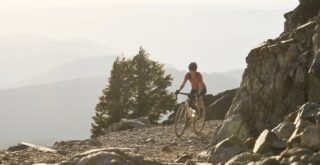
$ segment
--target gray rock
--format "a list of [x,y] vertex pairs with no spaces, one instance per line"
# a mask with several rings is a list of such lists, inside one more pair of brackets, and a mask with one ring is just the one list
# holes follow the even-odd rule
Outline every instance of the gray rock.
[[7,150],[10,151],[15,151],[24,150],[30,147],[25,145],[19,144],[18,145],[9,147]]
[[191,160],[187,160],[189,161],[186,161],[184,165],[196,165],[196,162]]
[[273,132],[279,139],[283,139],[288,140],[294,131],[295,129],[295,125],[291,123],[285,122],[281,123],[277,126],[278,127],[273,128],[271,132]]
[[290,123],[294,123],[295,120],[298,113],[298,111],[296,111],[289,113],[286,117],[285,115],[283,122]]
[[209,161],[214,164],[220,163],[224,163],[236,155],[237,155],[243,152],[248,151],[248,147],[244,144],[242,143],[240,139],[239,140],[236,136],[232,136],[232,137],[226,139],[217,144],[211,151],[211,156]]
[[151,143],[155,143],[156,142],[155,139],[151,138],[148,139],[144,142]]
[[253,137],[249,137],[251,138],[247,138],[243,143],[247,145],[249,148],[253,149],[254,145],[255,145],[256,139]]
[[165,146],[161,148],[161,151],[164,152],[171,152],[172,151],[170,147],[169,146]]
[[280,165],[280,162],[276,159],[272,157],[268,157],[270,158],[267,158],[263,160],[260,162],[259,161],[259,165]]
[[266,153],[273,150],[274,149],[283,149],[286,147],[282,145],[280,141],[276,136],[276,135],[268,130],[264,130],[260,135],[256,141],[253,151],[255,153],[259,153],[261,154]]
[[313,123],[307,120],[300,119],[296,124],[296,128],[294,128],[298,131],[296,132],[299,133],[303,131],[306,127],[313,125]]
[[184,163],[193,158],[192,157],[190,154],[183,154],[183,155],[179,157],[174,161],[177,163]]
[[309,161],[315,163],[319,163],[320,161],[320,152],[319,152],[312,154],[310,157]]
[[295,123],[296,124],[301,120],[309,121],[315,123],[315,118],[318,112],[320,112],[320,104],[316,103],[312,103],[308,102],[309,103],[304,104],[299,110],[298,114],[296,118]]
[[237,90],[238,89],[234,89],[232,90],[228,90],[211,97],[209,101],[209,95],[204,98],[204,101],[206,105],[207,109],[207,120],[223,120],[229,109],[236,94]]
[[151,164],[160,165],[161,163],[143,160],[145,159],[141,156],[133,155],[127,153],[131,153],[134,149],[126,148],[100,148],[102,149],[97,149],[91,150],[78,154],[75,155],[68,161],[60,163],[59,165],[93,165],[91,164],[100,165],[105,165],[124,164],[133,165],[138,164],[153,165]]
[[289,157],[293,156],[302,157],[304,155],[309,155],[311,156],[314,152],[312,150],[305,148],[294,148],[286,150],[281,153],[281,157]]
[[320,32],[320,27],[318,24],[315,29],[315,33],[316,32],[313,37],[313,52],[314,54],[311,66],[310,65],[308,73],[309,79],[309,86],[313,87],[308,89],[308,100],[311,102],[318,102],[320,98],[320,79],[319,75],[320,71]]
[[294,162],[299,161],[300,157],[299,157],[295,155],[294,155],[290,157],[289,160],[290,162]]
[[235,135],[241,139],[246,138],[249,136],[249,131],[244,123],[245,123],[244,119],[239,115],[235,115],[225,120],[224,121],[217,135],[217,140],[220,141],[229,137]]
[[302,132],[300,137],[301,141],[301,146],[317,151],[320,150],[320,127],[314,126],[309,126]]
[[300,157],[300,161],[304,162],[308,162],[311,157],[310,155],[303,155]]
[[211,153],[208,151],[203,151],[199,153],[196,157],[196,161],[204,162],[208,162],[211,156]]
[[139,129],[143,128],[148,127],[150,126],[150,122],[148,118],[146,117],[140,117],[142,118],[134,119],[121,119],[121,121],[113,124],[107,128],[105,132],[107,133],[120,131],[124,130],[133,129]]
[[254,162],[260,160],[261,156],[260,154],[256,154],[248,152],[244,152],[246,153],[242,153],[238,155],[237,155],[225,163],[225,165],[234,165],[247,164],[251,162]]
[[9,151],[14,151],[23,150],[28,148],[32,148],[39,151],[43,152],[52,153],[57,153],[57,151],[51,148],[43,146],[40,146],[33,144],[25,142],[20,142],[17,146],[11,147],[8,148]]
[[90,165],[94,164],[99,165],[104,165],[121,164],[133,164],[135,163],[130,160],[129,160],[121,154],[120,153],[108,152],[100,152],[92,154],[91,154],[87,156],[80,159],[76,164],[77,165]]

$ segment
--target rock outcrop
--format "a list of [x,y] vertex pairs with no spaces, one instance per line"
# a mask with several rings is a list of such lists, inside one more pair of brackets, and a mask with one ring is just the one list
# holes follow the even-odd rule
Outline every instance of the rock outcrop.
[[[255,143],[254,147],[241,152],[229,159],[226,164],[268,164],[272,165],[281,164],[319,164],[320,160],[320,128],[317,121],[318,114],[320,111],[320,104],[310,103],[306,103],[299,109],[294,122],[290,123],[286,123],[287,125],[292,124],[295,130],[289,132],[283,131],[278,131],[276,135],[273,131],[265,130],[260,134]],[[232,144],[232,146],[224,146],[224,149],[219,150],[224,151],[230,148],[239,146],[236,144]],[[285,138],[279,139],[279,137],[287,137],[290,132],[290,138]],[[278,130],[279,126],[277,126],[272,130]],[[231,138],[227,138],[227,139],[217,144],[220,144]],[[220,160],[223,164],[226,160]],[[212,153],[215,153],[214,150],[211,150]],[[210,161],[215,164],[214,160]],[[211,159],[215,157],[212,155]],[[283,123],[279,124],[282,125]]]
[[[286,21],[284,31],[277,39],[269,39],[250,51],[246,61],[248,65],[244,73],[240,88],[237,91],[236,95],[223,123],[214,136],[213,144],[219,144],[232,137],[236,137],[250,146],[251,146],[247,151],[243,151],[227,161],[223,159],[222,163],[233,164],[319,164],[320,160],[320,85],[320,0],[300,0],[299,6],[292,11],[285,14]],[[253,147],[252,146],[252,140],[244,140],[257,138]],[[209,151],[214,154],[214,149]],[[211,163],[217,163],[212,160]],[[215,158],[213,154],[211,158]]]
[[238,155],[239,154],[248,150],[248,148],[241,140],[234,136],[231,137],[226,139],[218,144],[212,148],[210,162],[214,164],[223,163],[224,163],[234,156]]
[[102,149],[97,149],[91,150],[78,154],[74,155],[70,160],[59,163],[56,165],[112,165],[116,164],[135,165],[160,165],[162,164],[154,161],[147,161],[141,156],[136,156],[128,154],[127,153],[133,152],[134,149],[128,148],[100,148]]
[[207,108],[207,120],[223,120],[229,109],[235,96],[238,89],[231,89],[233,90],[228,90],[218,94],[214,96],[212,95],[207,95],[204,100],[205,103]]
[[233,135],[237,136],[241,139],[245,139],[249,137],[257,137],[262,131],[266,129],[270,130],[282,122],[285,117],[296,110],[306,102],[320,102],[320,18],[319,13],[320,5],[320,1],[316,0],[300,0],[299,6],[293,11],[286,14],[285,30],[277,39],[270,39],[251,50],[246,60],[248,65],[244,73],[240,88],[239,88],[224,122],[217,135],[217,142],[221,141]]
[[105,133],[107,134],[108,133],[120,131],[131,129],[139,129],[152,126],[151,125],[150,120],[146,117],[140,117],[142,118],[132,119],[121,119],[121,121],[119,122],[114,123],[106,129]]

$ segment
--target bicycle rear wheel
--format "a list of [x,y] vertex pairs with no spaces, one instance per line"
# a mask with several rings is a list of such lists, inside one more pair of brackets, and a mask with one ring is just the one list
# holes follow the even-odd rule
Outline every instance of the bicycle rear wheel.
[[200,109],[198,114],[199,115],[195,116],[195,120],[193,125],[194,131],[196,134],[200,134],[202,131],[204,127],[206,118],[206,110],[207,109],[203,108],[201,109]]
[[181,137],[183,134],[187,126],[187,115],[186,106],[185,104],[181,104],[178,109],[175,116],[175,133],[177,137]]

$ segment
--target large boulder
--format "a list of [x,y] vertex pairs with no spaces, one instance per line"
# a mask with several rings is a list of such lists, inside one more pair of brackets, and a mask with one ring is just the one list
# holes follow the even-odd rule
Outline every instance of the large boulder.
[[292,11],[287,13],[284,15],[286,19],[285,26],[285,32],[289,32],[294,30],[297,26],[304,24],[311,18],[312,18],[317,15],[319,10],[320,4],[318,0],[299,0],[300,3],[297,8]]
[[[293,11],[285,15],[286,19],[286,30],[277,39],[269,39],[250,51],[246,59],[247,64],[240,87],[237,91],[229,110],[225,117],[226,118],[217,136],[218,142],[233,135],[237,136],[241,139],[251,137],[258,137],[262,131],[266,129],[270,130],[282,122],[284,118],[308,101],[319,102],[320,97],[320,17],[318,14],[320,7],[318,0],[301,0],[301,4]],[[239,126],[234,129],[229,128],[230,123],[239,123]],[[238,129],[245,128],[245,134]]]
[[[307,102],[306,104],[302,105],[300,109],[296,112],[298,112],[296,118],[294,122],[295,126],[295,129],[288,141],[289,143],[289,147],[301,147],[302,145],[303,144],[304,147],[312,148],[313,149],[317,149],[316,141],[311,141],[309,140],[309,136],[314,136],[318,134],[317,129],[310,129],[315,127],[313,126],[319,123],[320,105],[320,104],[316,103],[311,103]],[[305,132],[306,127],[309,130]],[[303,135],[303,140],[304,142],[302,143],[302,137]],[[314,148],[311,146],[315,144]],[[309,143],[309,141],[310,141],[310,144],[305,143]]]
[[315,123],[316,123],[316,119],[317,115],[320,111],[320,104],[316,103],[308,102],[305,104],[299,109],[298,114],[295,120],[294,124],[296,124],[301,120],[309,121]]
[[106,129],[105,133],[115,132],[124,130],[133,129],[139,129],[143,128],[148,127],[150,126],[150,122],[148,118],[146,117],[140,117],[142,118],[132,119],[121,119],[121,121],[119,122],[114,123]]
[[259,154],[257,154],[249,152],[245,152],[235,156],[224,164],[227,165],[241,165],[248,164],[248,163],[257,161],[261,159],[261,155]]
[[320,94],[320,50],[320,25],[318,24],[315,29],[315,33],[313,37],[313,60],[308,72],[309,76],[309,86],[313,87],[308,89],[308,100],[311,102],[319,102]]
[[295,125],[293,123],[283,122],[279,124],[279,125],[272,129],[272,131],[279,139],[283,139],[288,140],[291,136],[292,134],[295,130]]
[[299,119],[297,123],[295,125],[295,129],[294,131],[288,140],[288,144],[290,148],[297,147],[301,147],[301,143],[300,134],[305,128],[313,124],[309,121],[303,120],[304,119]]
[[100,148],[102,149],[97,149],[91,150],[81,153],[75,155],[67,161],[60,163],[57,164],[60,165],[94,165],[92,164],[99,165],[106,165],[123,164],[134,165],[138,164],[145,165],[160,165],[161,163],[150,161],[145,160],[142,156],[132,154],[133,150],[135,149],[127,148]]
[[226,119],[221,126],[216,132],[218,133],[214,135],[215,140],[214,143],[218,142],[231,136],[235,135],[239,138],[244,140],[248,138],[246,137],[249,137],[249,131],[248,127],[245,123],[245,119],[241,118],[243,117],[239,115],[235,115],[231,117]]
[[[305,148],[301,148],[297,147],[295,148],[289,149],[282,152],[278,157],[279,161],[280,159],[281,164],[293,164],[295,162],[303,162],[304,164],[308,164],[309,162],[313,162],[310,159],[310,158],[314,153],[313,151]],[[319,163],[318,161],[317,163]]]
[[231,137],[226,139],[219,143],[211,149],[211,156],[209,161],[213,164],[221,163],[225,163],[226,162],[233,157],[241,153],[248,151],[248,147],[239,139],[235,136],[233,136]]
[[237,90],[238,89],[231,89],[233,90],[228,90],[211,97],[210,96],[206,96],[205,101],[204,99],[207,109],[207,120],[223,120],[229,109],[236,94]]
[[255,145],[254,146],[253,151],[254,153],[258,153],[263,154],[272,151],[282,150],[286,148],[286,144],[284,143],[280,140],[277,137],[274,133],[268,130],[264,130],[260,135],[256,141]]
[[301,146],[307,148],[317,151],[320,150],[320,127],[316,126],[309,126],[301,133],[300,138],[301,142]]

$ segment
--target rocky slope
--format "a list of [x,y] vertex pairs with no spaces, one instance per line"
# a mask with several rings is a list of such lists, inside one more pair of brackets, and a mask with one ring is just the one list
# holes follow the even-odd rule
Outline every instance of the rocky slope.
[[238,90],[231,106],[222,125],[214,136],[213,145],[209,152],[208,160],[214,164],[259,164],[267,165],[282,164],[320,164],[320,129],[319,125],[320,119],[320,70],[320,0],[300,0],[299,6],[292,11],[285,14],[286,21],[284,31],[277,39],[270,39],[251,50],[246,60],[248,65],[243,76],[240,88]]
[[300,0],[300,5],[293,11],[286,14],[285,30],[277,39],[270,39],[252,50],[246,59],[248,65],[246,69],[239,89],[222,127],[219,132],[218,139],[220,141],[232,135],[236,135],[241,138],[247,138],[251,136],[257,137],[264,129],[270,129],[274,127],[282,121],[286,115],[297,110],[297,108],[307,102],[319,102],[320,98],[320,82],[319,84],[320,68],[319,37],[320,31],[320,16],[317,15],[320,8],[320,1],[316,0]]
[[[79,162],[80,158],[88,156],[96,160],[99,158],[94,158],[94,153],[106,158],[113,154],[112,159],[123,160],[133,160],[133,162],[119,163],[123,164],[167,164],[180,162],[181,164],[189,159],[196,159],[197,153],[207,150],[211,140],[214,130],[222,121],[208,121],[201,136],[195,135],[189,128],[181,138],[176,138],[173,126],[153,126],[141,129],[133,129],[116,132],[112,132],[97,138],[80,141],[66,141],[56,142],[51,148],[57,151],[55,152],[45,152],[30,147],[16,146],[10,147],[8,150],[0,151],[0,164],[16,164],[53,163],[63,163],[61,162],[72,164],[72,162]],[[92,149],[100,149],[97,151],[92,151]],[[83,152],[87,152],[91,150],[90,154]]]

